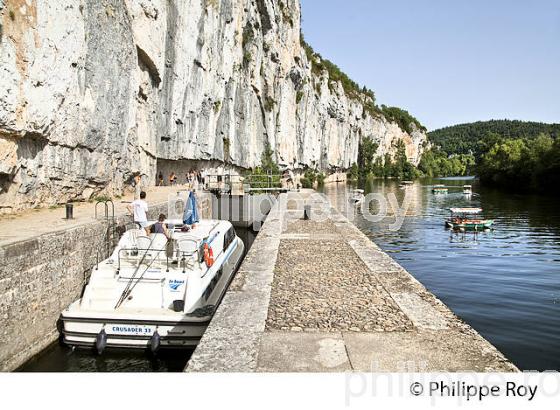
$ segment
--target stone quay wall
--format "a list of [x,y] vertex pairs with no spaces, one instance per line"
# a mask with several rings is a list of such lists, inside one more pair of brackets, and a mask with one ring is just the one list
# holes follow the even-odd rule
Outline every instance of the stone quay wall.
[[[77,225],[70,228],[7,244],[0,246],[0,320],[2,324],[0,335],[0,371],[13,371],[58,339],[57,321],[62,310],[79,298],[97,261],[107,258],[120,237],[132,220],[129,215],[117,215],[114,222],[99,220]],[[210,195],[198,194],[201,218],[210,218],[212,211]],[[165,202],[150,206],[149,219],[155,219],[161,213],[167,213],[169,203]]]

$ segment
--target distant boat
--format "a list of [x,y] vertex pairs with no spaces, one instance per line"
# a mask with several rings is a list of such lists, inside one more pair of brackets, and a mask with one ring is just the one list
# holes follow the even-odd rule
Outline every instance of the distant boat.
[[446,220],[445,223],[446,227],[454,230],[469,231],[479,231],[491,229],[491,228],[495,220],[476,218],[475,216],[483,212],[481,208],[451,208],[451,217]]
[[435,185],[432,190],[432,193],[437,194],[447,194],[448,192],[448,188],[443,185]]
[[471,195],[472,193],[472,185],[464,185],[463,188],[463,194],[467,195]]
[[351,196],[349,200],[352,203],[356,205],[361,203],[364,199],[364,190],[360,189],[356,189],[352,191],[351,192]]
[[403,189],[413,185],[415,183],[412,181],[401,181],[400,185],[398,186]]

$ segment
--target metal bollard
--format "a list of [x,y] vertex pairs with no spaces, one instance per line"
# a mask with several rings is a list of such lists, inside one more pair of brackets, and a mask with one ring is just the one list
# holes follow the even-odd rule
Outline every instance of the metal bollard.
[[311,218],[311,205],[305,205],[304,208],[304,220],[310,220]]
[[71,203],[66,203],[66,219],[73,219],[73,204]]

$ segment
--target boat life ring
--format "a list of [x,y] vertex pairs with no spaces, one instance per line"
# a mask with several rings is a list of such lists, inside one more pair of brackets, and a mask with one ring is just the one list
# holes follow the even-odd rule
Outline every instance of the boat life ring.
[[213,251],[211,247],[208,246],[208,243],[205,243],[204,246],[204,260],[207,266],[207,267],[211,267],[213,265],[214,261]]

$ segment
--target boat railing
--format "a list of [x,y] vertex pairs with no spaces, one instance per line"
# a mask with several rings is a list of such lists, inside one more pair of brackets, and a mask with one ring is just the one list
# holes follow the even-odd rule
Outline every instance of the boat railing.
[[[167,248],[163,249],[149,248],[139,248],[135,247],[131,248],[119,248],[117,255],[117,272],[120,272],[123,265],[122,261],[126,260],[128,262],[139,262],[137,263],[132,263],[133,266],[138,267],[143,264],[150,265],[157,260],[161,262],[165,261],[166,271],[169,272],[170,260],[171,264],[175,261],[182,264],[181,265],[185,274],[186,262],[194,256],[196,256],[195,260],[200,261],[200,250],[197,243],[197,248],[193,250],[181,250],[178,245],[177,249],[169,253]],[[188,239],[183,239],[178,242],[193,241],[191,242],[196,243],[196,241]],[[161,257],[162,252],[165,253],[165,259]],[[127,253],[127,255],[123,255],[123,251]],[[146,257],[149,257],[148,261],[146,261]]]
[[[143,264],[147,257],[149,257],[149,263],[150,265],[157,259],[161,252],[165,252],[165,249],[143,248],[134,247],[132,248],[119,248],[117,255],[117,273],[119,273],[123,264],[120,260],[127,260],[128,262],[137,261],[139,262],[132,265],[138,267]],[[155,254],[152,259],[152,253],[156,252]],[[123,252],[126,252],[127,254],[123,256]],[[167,256],[166,254],[166,259],[168,259]]]
[[136,222],[129,222],[124,225],[124,228],[125,232],[132,231],[138,231],[142,229],[140,223]]

